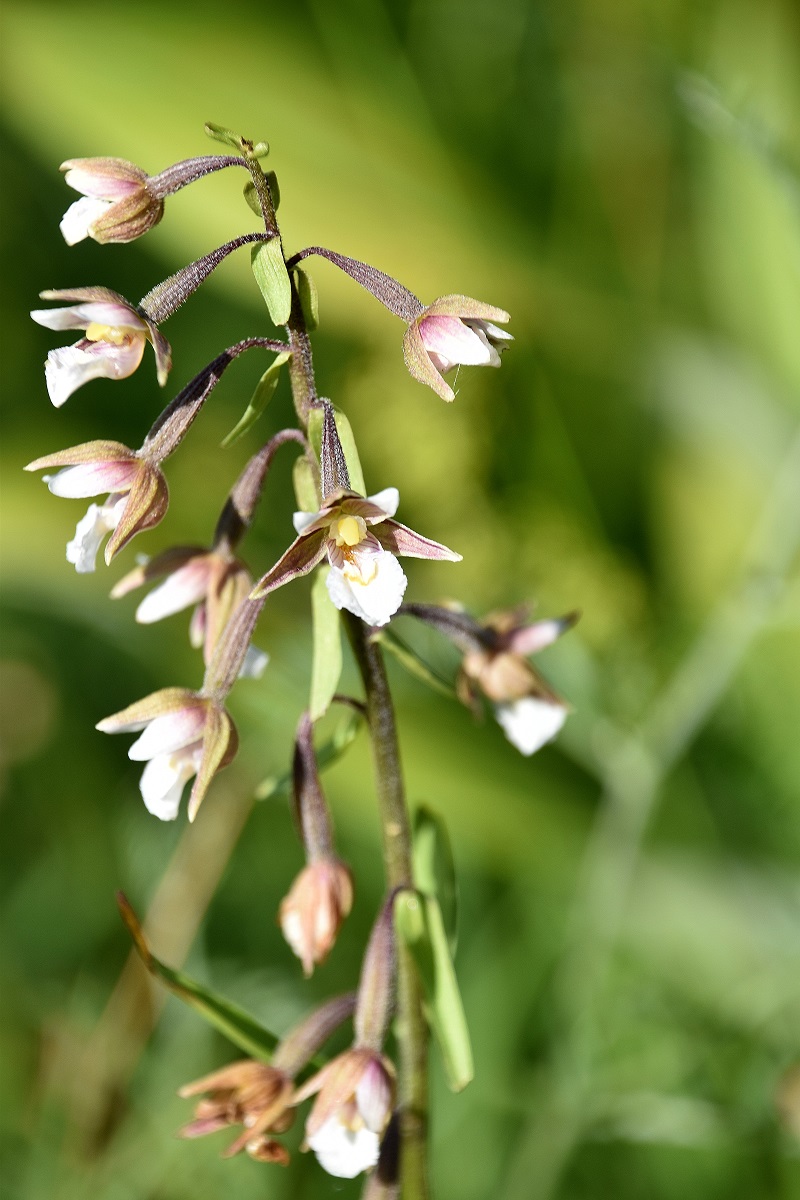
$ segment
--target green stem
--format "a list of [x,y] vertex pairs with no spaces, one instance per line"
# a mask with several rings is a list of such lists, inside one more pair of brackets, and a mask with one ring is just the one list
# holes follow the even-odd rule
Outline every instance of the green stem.
[[[404,790],[393,706],[381,650],[367,635],[366,627],[358,618],[346,613],[345,622],[364,685],[376,776],[383,841],[383,848],[388,888],[413,886],[411,828]],[[427,1168],[427,1055],[428,1032],[423,1012],[419,979],[409,950],[398,942],[397,1038],[399,1054],[399,1111],[401,1146],[400,1178],[404,1200],[425,1200],[430,1195]]]

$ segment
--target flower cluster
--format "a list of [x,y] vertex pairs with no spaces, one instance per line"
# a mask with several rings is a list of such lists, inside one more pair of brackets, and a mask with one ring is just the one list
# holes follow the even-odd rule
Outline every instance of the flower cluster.
[[[66,184],[81,194],[60,222],[66,242],[130,243],[163,219],[168,196],[212,172],[237,167],[249,172],[245,195],[264,227],[219,246],[152,288],[137,304],[101,285],[45,291],[41,298],[64,305],[32,312],[35,322],[55,332],[81,330],[78,342],[50,350],[44,367],[47,391],[56,408],[93,379],[124,380],[132,376],[152,346],[159,385],[167,385],[173,353],[161,327],[228,255],[248,244],[255,275],[274,325],[286,328],[286,340],[252,335],[218,353],[157,415],[138,450],[105,438],[38,457],[25,469],[41,471],[52,495],[93,500],[67,546],[67,560],[81,573],[93,571],[104,540],[106,565],[138,534],[153,530],[167,515],[169,496],[164,464],[185,438],[231,361],[254,349],[273,356],[245,413],[224,443],[231,444],[261,416],[286,364],[298,423],[274,433],[238,472],[212,534],[197,544],[166,545],[128,570],[110,592],[115,600],[147,587],[134,615],[145,626],[191,608],[190,642],[202,655],[202,681],[192,687],[166,686],[98,722],[100,732],[138,734],[127,755],[143,765],[139,786],[147,810],[162,820],[175,820],[188,786],[188,819],[193,822],[214,778],[237,754],[238,732],[226,704],[237,679],[262,675],[268,656],[251,643],[267,599],[278,589],[321,568],[312,590],[315,638],[311,699],[297,726],[291,777],[294,814],[305,859],[277,914],[283,934],[307,977],[329,957],[355,897],[352,873],[335,848],[332,814],[322,787],[314,724],[334,702],[348,704],[383,743],[383,758],[396,754],[390,703],[376,710],[378,638],[398,614],[410,614],[444,632],[463,652],[456,692],[473,709],[486,697],[512,743],[528,755],[556,735],[568,710],[527,659],[555,639],[574,619],[529,623],[522,613],[499,613],[480,622],[449,609],[404,601],[409,583],[399,558],[460,562],[461,555],[396,521],[400,492],[391,486],[368,495],[347,417],[316,392],[309,333],[316,325],[316,294],[303,262],[314,254],[326,258],[376,297],[404,325],[403,354],[411,376],[451,402],[456,394],[444,377],[460,366],[497,366],[510,337],[506,311],[459,294],[447,294],[426,306],[401,283],[373,267],[323,247],[309,247],[286,259],[276,219],[277,180],[259,165],[269,148],[210,125],[206,130],[235,153],[188,158],[154,175],[121,158],[70,159],[63,164]],[[244,1152],[260,1162],[287,1163],[290,1156],[280,1137],[292,1124],[298,1106],[315,1097],[306,1124],[306,1143],[327,1173],[344,1178],[385,1167],[395,1157],[385,1149],[405,1122],[398,1108],[395,1067],[385,1048],[396,1001],[395,900],[413,888],[408,820],[395,812],[384,830],[387,847],[403,838],[402,859],[387,848],[387,897],[375,923],[362,962],[358,992],[326,1002],[282,1039],[271,1058],[250,1032],[240,1043],[250,1055],[183,1087],[180,1094],[197,1102],[194,1117],[181,1131],[187,1139],[234,1127],[239,1131],[225,1154]],[[240,547],[255,518],[274,456],[286,444],[294,449],[294,537],[272,567],[252,569]],[[365,684],[365,701],[337,693],[341,671],[340,612]],[[353,1015],[353,1045],[327,1061],[316,1058],[329,1036]]]

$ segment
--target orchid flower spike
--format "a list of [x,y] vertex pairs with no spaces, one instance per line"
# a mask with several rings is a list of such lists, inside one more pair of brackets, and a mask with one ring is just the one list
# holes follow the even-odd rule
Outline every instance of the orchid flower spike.
[[410,324],[404,337],[404,356],[407,367],[414,378],[430,387],[446,401],[452,401],[456,395],[443,377],[458,364],[500,366],[500,352],[514,337],[497,326],[510,320],[509,314],[503,310],[461,295],[449,295],[436,300],[421,312]]
[[142,359],[146,342],[150,340],[155,350],[158,381],[164,387],[171,365],[171,347],[153,320],[116,292],[102,287],[75,288],[41,292],[41,299],[76,301],[70,307],[32,311],[31,316],[38,324],[54,330],[83,329],[86,335],[71,346],[50,350],[45,365],[45,376],[49,395],[54,407],[61,407],[71,394],[89,380],[100,377],[122,380],[134,373]]
[[184,688],[165,688],[100,721],[95,728],[105,733],[142,732],[127,753],[132,760],[147,762],[139,783],[146,809],[162,820],[176,819],[185,783],[195,777],[189,801],[188,818],[193,821],[215,773],[233,760],[238,748],[238,737],[235,725],[224,708],[207,697]]
[[491,614],[479,623],[461,610],[421,604],[408,604],[402,610],[437,629],[459,647],[463,656],[456,687],[460,700],[474,711],[480,709],[479,696],[483,695],[493,705],[496,718],[510,741],[524,755],[529,756],[556,737],[569,714],[569,707],[526,658],[547,647],[576,623],[579,613],[531,622],[526,609],[504,610]]
[[141,236],[161,220],[165,204],[150,186],[147,174],[141,168],[123,159],[111,157],[69,159],[61,165],[67,185],[83,195],[70,206],[59,225],[66,242],[71,246],[89,237],[101,244],[114,242],[127,243]]
[[106,564],[137,534],[157,525],[165,515],[168,505],[168,484],[159,468],[120,443],[109,441],[93,441],[36,459],[24,468],[29,471],[59,467],[57,474],[44,477],[50,491],[57,496],[82,498],[109,494],[102,504],[91,504],[76,528],[75,538],[67,544],[67,561],[73,564],[79,573],[94,572],[99,548],[107,534],[111,534],[105,550]]

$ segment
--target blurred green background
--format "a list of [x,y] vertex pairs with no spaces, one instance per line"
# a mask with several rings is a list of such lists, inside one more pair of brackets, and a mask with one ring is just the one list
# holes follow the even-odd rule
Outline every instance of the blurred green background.
[[[558,743],[525,761],[500,734],[392,667],[411,800],[439,808],[451,827],[464,900],[457,964],[474,1041],[476,1081],[452,1097],[434,1060],[432,1154],[438,1196],[460,1200],[765,1199],[800,1196],[800,774],[797,544],[800,536],[800,20],[793,0],[464,1],[363,0],[91,7],[6,0],[3,17],[4,347],[2,751],[2,1148],[6,1194],[22,1200],[161,1200],[358,1195],[299,1153],[288,1171],[217,1157],[224,1136],[188,1144],[173,1137],[189,1112],[175,1088],[238,1054],[176,1000],[151,991],[130,955],[112,895],[121,886],[148,921],[155,948],[282,1030],[313,1001],[352,984],[382,886],[368,749],[363,734],[326,778],[343,854],[355,868],[358,901],[330,960],[307,985],[275,926],[275,910],[302,860],[284,801],[251,802],[256,782],[284,768],[309,680],[308,583],[292,585],[269,602],[256,639],[273,657],[262,681],[241,683],[230,700],[244,749],[214,786],[195,825],[162,825],[144,811],[126,741],[96,734],[97,719],[160,686],[201,682],[182,616],[148,629],[133,624],[133,598],[111,604],[106,592],[141,552],[208,538],[230,483],[262,439],[291,417],[286,380],[262,423],[230,450],[219,450],[265,364],[252,356],[233,366],[167,470],[173,497],[168,519],[107,570],[78,578],[63,557],[83,504],[58,500],[20,466],[38,455],[99,436],[137,445],[163,403],[149,359],[131,381],[90,383],[57,412],[48,403],[40,364],[56,338],[27,319],[40,288],[103,283],[136,300],[159,279],[254,223],[232,174],[210,178],[169,201],[164,223],[133,247],[63,246],[56,224],[71,198],[56,168],[67,157],[114,153],[155,170],[213,148],[201,131],[209,119],[271,142],[286,246],[324,244],[393,272],[426,301],[458,290],[511,310],[515,340],[500,371],[462,371],[456,403],[446,406],[404,372],[399,323],[326,262],[315,267],[323,325],[314,342],[320,388],[351,416],[371,490],[398,485],[403,520],[464,553],[463,565],[410,564],[410,597],[457,597],[476,613],[531,598],[545,615],[582,608],[580,625],[540,661],[576,709]],[[228,261],[166,328],[176,354],[168,397],[223,346],[267,328],[245,255]],[[288,542],[290,455],[276,465],[245,553],[255,572],[265,569]],[[432,634],[416,641],[444,667],[451,662]]]

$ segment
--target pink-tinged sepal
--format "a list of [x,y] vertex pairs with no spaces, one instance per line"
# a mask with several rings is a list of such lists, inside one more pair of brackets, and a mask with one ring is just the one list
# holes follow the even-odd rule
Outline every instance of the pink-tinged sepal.
[[179,1137],[195,1138],[240,1124],[245,1129],[223,1153],[223,1157],[230,1157],[244,1150],[257,1161],[288,1164],[289,1152],[278,1142],[267,1136],[268,1132],[283,1132],[292,1124],[294,1115],[290,1105],[293,1089],[292,1076],[276,1066],[244,1059],[182,1087],[178,1094],[183,1098],[202,1096],[195,1108],[195,1119],[179,1130]]
[[507,641],[508,648],[515,654],[526,656],[539,652],[552,644],[575,624],[579,618],[579,614],[575,612],[561,618],[544,619],[514,629],[508,636]]
[[444,560],[456,562],[462,561],[462,556],[443,545],[416,533],[407,527],[392,520],[386,520],[376,529],[375,534],[384,549],[396,555],[419,558]]
[[430,387],[445,400],[453,401],[455,394],[442,376],[459,364],[500,366],[499,352],[513,336],[497,326],[510,320],[509,314],[503,310],[460,295],[449,295],[440,298],[423,310],[409,326],[404,339],[404,356],[408,369],[414,378]]
[[169,493],[166,480],[159,469],[141,461],[129,489],[127,502],[105,549],[105,560],[108,565],[117,553],[127,545],[134,536],[156,526],[166,514],[169,502]]
[[308,534],[297,538],[273,567],[256,584],[251,594],[252,599],[260,599],[265,597],[272,591],[301,576],[307,574],[322,561],[325,555],[325,531],[320,528]]

